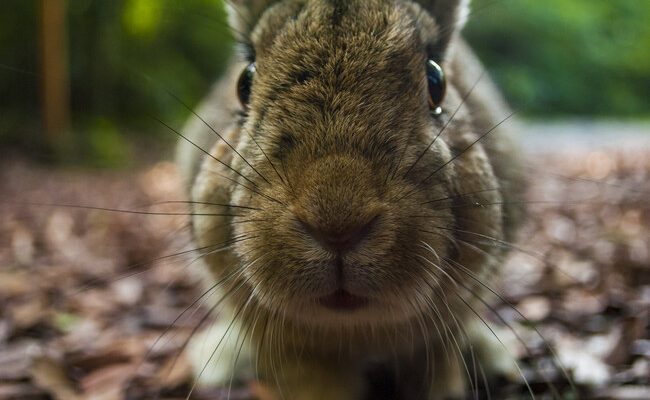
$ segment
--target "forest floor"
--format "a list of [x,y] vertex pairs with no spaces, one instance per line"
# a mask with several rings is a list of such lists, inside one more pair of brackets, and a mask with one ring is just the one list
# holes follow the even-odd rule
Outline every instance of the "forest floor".
[[[183,199],[180,180],[172,163],[159,162],[133,172],[105,172],[49,168],[14,159],[0,161],[0,400],[55,399],[59,400],[184,399],[191,387],[191,370],[183,352],[185,341],[204,317],[204,307],[180,315],[201,293],[200,287],[186,269],[198,253],[164,257],[191,249],[185,215],[148,215],[119,212],[125,210],[183,214],[183,206],[159,203]],[[543,147],[549,142],[540,136],[526,145],[531,186],[528,192],[530,216],[503,270],[503,281],[495,288],[501,297],[492,296],[493,311],[486,319],[520,366],[521,373],[491,381],[489,399],[531,399],[525,380],[538,399],[560,398],[650,400],[650,145],[635,146],[611,148],[602,143]],[[232,390],[232,399],[269,398],[261,386],[253,382]],[[225,398],[226,390],[196,390],[191,398],[204,400]],[[579,394],[573,394],[566,375],[570,375]],[[113,211],[82,208],[76,206],[107,207]],[[484,387],[476,398],[488,398]]]

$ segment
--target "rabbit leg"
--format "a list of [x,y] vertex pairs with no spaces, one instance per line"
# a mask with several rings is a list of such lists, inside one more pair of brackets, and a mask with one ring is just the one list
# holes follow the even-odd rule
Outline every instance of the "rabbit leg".
[[320,363],[315,360],[287,360],[277,359],[273,368],[267,368],[266,383],[273,388],[278,400],[362,400],[364,391],[364,381],[361,373],[356,369],[339,364]]
[[466,378],[467,374],[464,368],[463,360],[461,355],[449,348],[445,351],[442,347],[437,347],[427,355],[425,351],[419,352],[417,356],[402,360],[397,367],[398,371],[397,377],[399,390],[399,400],[453,400],[466,398]]
[[242,331],[238,324],[234,323],[227,319],[219,319],[211,326],[193,338],[188,345],[188,356],[193,369],[197,385],[205,387],[228,387],[233,383],[249,377],[252,373],[250,352],[247,345],[248,341],[242,339]]
[[458,355],[451,354],[448,359],[444,359],[436,360],[439,366],[433,375],[429,391],[428,400],[449,400],[464,399],[466,396],[466,385],[465,372],[462,366],[462,361]]

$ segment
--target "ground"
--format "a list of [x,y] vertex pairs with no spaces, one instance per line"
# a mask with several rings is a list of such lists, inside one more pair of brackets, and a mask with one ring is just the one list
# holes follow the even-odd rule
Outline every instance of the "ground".
[[[201,293],[187,269],[197,253],[172,254],[191,250],[185,215],[128,214],[120,210],[183,214],[184,206],[159,202],[184,199],[174,165],[162,161],[129,173],[62,169],[40,166],[13,157],[0,163],[0,400],[13,399],[103,400],[132,399],[184,399],[191,387],[189,366],[182,351],[186,339],[201,321],[205,309],[193,310],[176,319]],[[523,373],[538,399],[553,398],[552,392],[564,393],[561,398],[572,398],[568,381],[557,365],[564,365],[583,399],[650,399],[650,148],[638,146],[631,145],[614,151],[602,146],[527,146],[531,187],[527,196],[531,215],[503,271],[504,281],[495,289],[501,296],[493,296],[494,312],[487,319],[512,355],[518,358]],[[492,399],[522,399],[531,398],[522,378],[505,376],[490,383]],[[231,399],[266,397],[259,385],[253,384],[233,390]],[[226,390],[193,392],[193,399],[220,399]],[[73,207],[79,205],[112,208],[104,210]]]

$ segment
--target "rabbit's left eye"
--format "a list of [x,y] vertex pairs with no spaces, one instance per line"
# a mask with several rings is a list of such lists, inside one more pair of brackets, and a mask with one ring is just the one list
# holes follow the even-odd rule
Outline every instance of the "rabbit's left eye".
[[445,95],[446,89],[446,81],[444,73],[441,67],[433,60],[429,59],[426,63],[426,69],[429,97],[429,103],[433,113],[437,115],[442,113],[441,105]]
[[243,70],[239,78],[237,85],[237,92],[239,100],[243,107],[247,108],[250,98],[252,82],[256,71],[256,67],[254,62],[252,62]]

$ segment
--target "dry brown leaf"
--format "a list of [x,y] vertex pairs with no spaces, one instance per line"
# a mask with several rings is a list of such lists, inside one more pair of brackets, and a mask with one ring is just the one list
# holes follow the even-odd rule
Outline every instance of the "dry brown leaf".
[[0,349],[0,381],[17,381],[30,377],[31,358],[41,353],[41,347],[38,342],[32,340],[30,341],[24,341],[13,343]]
[[64,366],[60,363],[50,358],[45,357],[41,357],[34,360],[31,369],[32,378],[35,384],[44,390],[56,400],[79,400],[81,399],[75,389],[74,385],[66,375]]
[[34,283],[31,278],[32,278],[27,271],[5,270],[6,271],[0,271],[0,298],[8,299],[10,298],[23,296],[34,289]]
[[170,358],[161,366],[154,379],[154,382],[158,385],[165,388],[171,388],[180,386],[184,383],[191,381],[193,371],[191,365],[185,356],[181,356],[177,358]]
[[122,364],[114,364],[110,366],[96,370],[81,379],[80,385],[83,392],[83,398],[90,400],[122,400],[124,391],[126,387],[126,383],[132,379],[137,369],[137,365],[130,363],[124,363]]
[[604,390],[599,399],[627,400],[646,400],[650,399],[650,387],[646,386],[621,386]]
[[546,318],[550,314],[551,310],[551,305],[550,301],[547,297],[541,296],[532,296],[526,298],[517,305],[517,308],[526,319],[532,322],[540,321]]
[[[199,294],[199,284],[184,268],[196,255],[174,258],[147,265],[153,258],[187,249],[188,233],[180,228],[187,218],[152,217],[79,210],[0,205],[0,400],[3,390],[16,398],[44,400],[43,392],[28,381],[31,358],[43,348],[63,354],[60,362],[84,379],[85,399],[123,400],[125,387],[148,398],[165,387],[170,398],[184,398],[183,392],[192,382],[184,361],[171,371],[171,380],[151,379],[170,366],[188,334],[206,310],[187,313],[157,345],[139,371],[134,370],[153,342]],[[621,153],[568,148],[563,155],[535,154],[530,160],[538,170],[532,178],[528,200],[551,202],[530,204],[532,216],[522,231],[521,247],[528,250],[514,253],[503,269],[504,283],[496,289],[517,306],[555,347],[557,355],[575,372],[584,399],[606,398],[592,385],[610,387],[612,396],[632,396],[650,385],[649,315],[650,305],[650,206],[644,193],[650,192],[650,158],[647,151]],[[31,165],[11,163],[0,169],[0,194],[17,204],[32,199],[47,199],[52,202],[104,206],[125,209],[183,198],[177,174],[170,162],[157,164],[135,175],[122,173],[45,170]],[[542,368],[561,389],[567,381],[554,371],[548,349],[531,324],[524,322],[509,306],[492,296],[501,315],[517,331],[525,346],[496,317],[488,321],[516,359],[526,375],[538,380]],[[526,393],[520,378],[505,374],[502,387],[494,387],[493,399],[512,398],[511,393]],[[223,398],[224,388],[200,389],[194,395],[199,400]],[[255,382],[251,385],[263,400],[274,398],[268,388]],[[154,205],[150,210],[183,211],[184,205]],[[571,178],[600,177],[612,185],[595,184]],[[232,390],[236,398],[247,399],[247,390]],[[551,397],[548,390],[536,385],[540,398]],[[545,174],[549,167],[570,179]],[[80,293],[70,290],[91,283],[90,289]],[[37,338],[37,342],[22,342],[24,333]],[[141,272],[121,280],[116,277]],[[19,269],[5,267],[21,265]]]
[[0,382],[0,400],[41,400],[45,399],[47,394],[40,389],[35,387],[31,384],[25,383],[6,383]]
[[50,314],[50,310],[44,303],[40,297],[32,296],[27,299],[27,300],[14,305],[10,310],[9,314],[15,328],[18,329],[25,330],[30,328],[47,319]]

